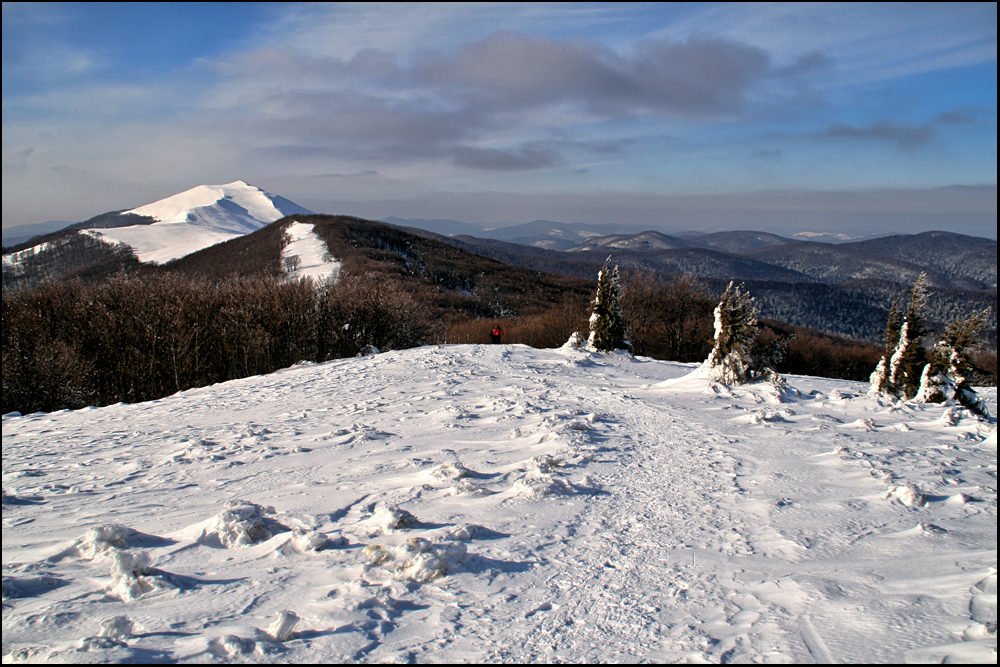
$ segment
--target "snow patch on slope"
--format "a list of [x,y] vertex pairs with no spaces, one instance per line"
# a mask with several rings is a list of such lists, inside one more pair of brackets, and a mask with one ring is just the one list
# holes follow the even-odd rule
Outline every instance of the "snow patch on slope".
[[308,277],[317,282],[329,279],[335,281],[339,279],[342,264],[331,256],[326,245],[314,231],[314,225],[295,221],[285,231],[289,241],[282,251],[283,266],[290,280],[297,280]]
[[2,263],[4,271],[11,270],[29,258],[39,253],[41,253],[53,247],[52,242],[45,242],[38,245],[16,252],[2,255]]

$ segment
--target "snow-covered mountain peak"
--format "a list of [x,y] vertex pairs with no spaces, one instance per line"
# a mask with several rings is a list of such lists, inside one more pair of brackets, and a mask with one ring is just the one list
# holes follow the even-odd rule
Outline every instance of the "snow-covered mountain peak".
[[154,224],[92,230],[107,239],[125,243],[132,247],[141,261],[164,262],[181,257],[204,248],[257,230],[287,215],[312,213],[306,209],[285,198],[272,194],[238,179],[231,183],[219,185],[200,185],[175,195],[125,212],[154,219]]
[[296,206],[294,210],[282,211],[274,196],[241,180],[222,185],[200,185],[170,197],[128,211],[126,212],[154,218],[161,223],[180,223],[193,222],[192,217],[199,218],[197,209],[212,207],[226,207],[224,202],[228,202],[242,208],[250,217],[261,222],[258,227],[293,213],[302,213],[302,208]]

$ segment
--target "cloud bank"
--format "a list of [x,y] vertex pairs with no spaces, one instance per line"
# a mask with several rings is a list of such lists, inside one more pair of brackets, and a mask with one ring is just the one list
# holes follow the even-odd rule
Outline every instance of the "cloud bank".
[[[995,5],[928,6],[850,5],[344,5],[264,4],[240,12],[223,5],[175,6],[168,15],[138,5],[119,13],[72,5],[4,5],[3,225],[76,218],[139,204],[200,184],[246,179],[318,210],[349,200],[407,218],[411,212],[389,208],[392,202],[443,201],[501,192],[523,200],[586,201],[599,193],[627,208],[643,198],[711,197],[759,191],[930,190],[954,184],[995,185],[996,161]],[[169,37],[178,46],[158,62],[156,46]],[[581,207],[567,206],[565,215],[522,215],[579,220]],[[496,221],[516,218],[496,202],[488,212]]]

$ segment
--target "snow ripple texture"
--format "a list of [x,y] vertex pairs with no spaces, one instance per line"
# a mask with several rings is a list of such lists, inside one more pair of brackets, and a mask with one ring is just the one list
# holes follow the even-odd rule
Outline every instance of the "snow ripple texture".
[[[996,424],[946,406],[888,403],[865,395],[866,385],[804,377],[789,377],[789,386],[728,387],[691,373],[697,367],[572,349],[546,350],[500,345],[431,347],[291,368],[139,404],[3,418],[3,662],[934,662],[996,662]],[[982,391],[995,415],[996,391]]]

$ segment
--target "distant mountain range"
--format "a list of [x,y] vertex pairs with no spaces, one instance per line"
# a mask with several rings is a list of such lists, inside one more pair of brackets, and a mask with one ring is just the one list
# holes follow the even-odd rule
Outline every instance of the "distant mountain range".
[[564,223],[546,220],[537,220],[522,224],[498,227],[479,225],[452,220],[432,219],[407,219],[389,216],[381,221],[394,225],[428,231],[448,237],[465,236],[502,241],[553,250],[565,250],[573,248],[589,239],[616,233],[636,233],[644,231],[642,227],[633,227],[614,224],[599,225],[579,223]]
[[70,221],[48,221],[46,222],[20,225],[3,228],[2,233],[2,242],[5,249],[21,245],[33,238],[59,231],[72,224]]
[[[567,250],[577,248],[601,237],[624,236],[649,232],[648,228],[614,223],[601,224],[565,223],[546,220],[536,220],[528,223],[513,225],[482,225],[447,219],[429,219],[388,217],[381,220],[393,225],[418,229],[450,237],[465,236],[509,242],[553,250]],[[762,232],[744,231],[731,231],[711,233],[696,231],[686,231],[670,236],[672,243],[682,244],[686,242],[691,246],[734,251],[734,248],[716,247],[717,239],[724,238],[729,242],[738,238],[747,244],[745,248],[804,240],[828,243],[842,243],[863,240],[858,238],[834,233],[800,232],[788,237]],[[886,234],[873,234],[870,239]],[[661,232],[651,232],[665,237]]]
[[993,324],[986,335],[990,345],[996,347],[997,249],[995,240],[937,231],[836,244],[792,240],[768,233],[739,231],[677,237],[649,232],[594,237],[563,251],[468,236],[434,236],[463,249],[515,266],[585,278],[594,277],[607,257],[624,270],[653,272],[665,276],[687,275],[696,277],[718,293],[731,281],[742,282],[761,305],[762,315],[795,325],[879,343],[890,303],[895,299],[903,299],[916,277],[925,271],[932,290],[929,318],[939,325],[987,307],[994,307]]
[[[123,269],[164,265],[170,270],[198,272],[216,278],[234,274],[280,273],[282,235],[272,222],[311,219],[332,255],[344,261],[347,272],[377,270],[415,279],[444,292],[436,297],[488,318],[514,312],[528,304],[556,303],[559,290],[581,291],[583,283],[539,277],[548,273],[592,281],[608,256],[625,271],[648,271],[664,276],[691,275],[720,293],[729,281],[744,282],[761,306],[762,315],[797,325],[874,342],[880,340],[889,303],[904,295],[919,272],[926,272],[933,292],[930,319],[941,323],[996,304],[996,241],[946,232],[930,232],[837,243],[798,240],[764,232],[736,231],[667,235],[660,232],[614,225],[591,225],[540,220],[522,225],[492,228],[457,221],[391,218],[381,223],[343,216],[317,216],[291,201],[240,181],[222,185],[204,185],[144,206],[104,214],[4,249],[3,280],[5,287],[30,286],[43,280],[74,277],[97,279]],[[547,285],[543,296],[525,298],[528,284]],[[995,315],[988,337],[996,347]],[[504,279],[503,265],[514,280]]]

